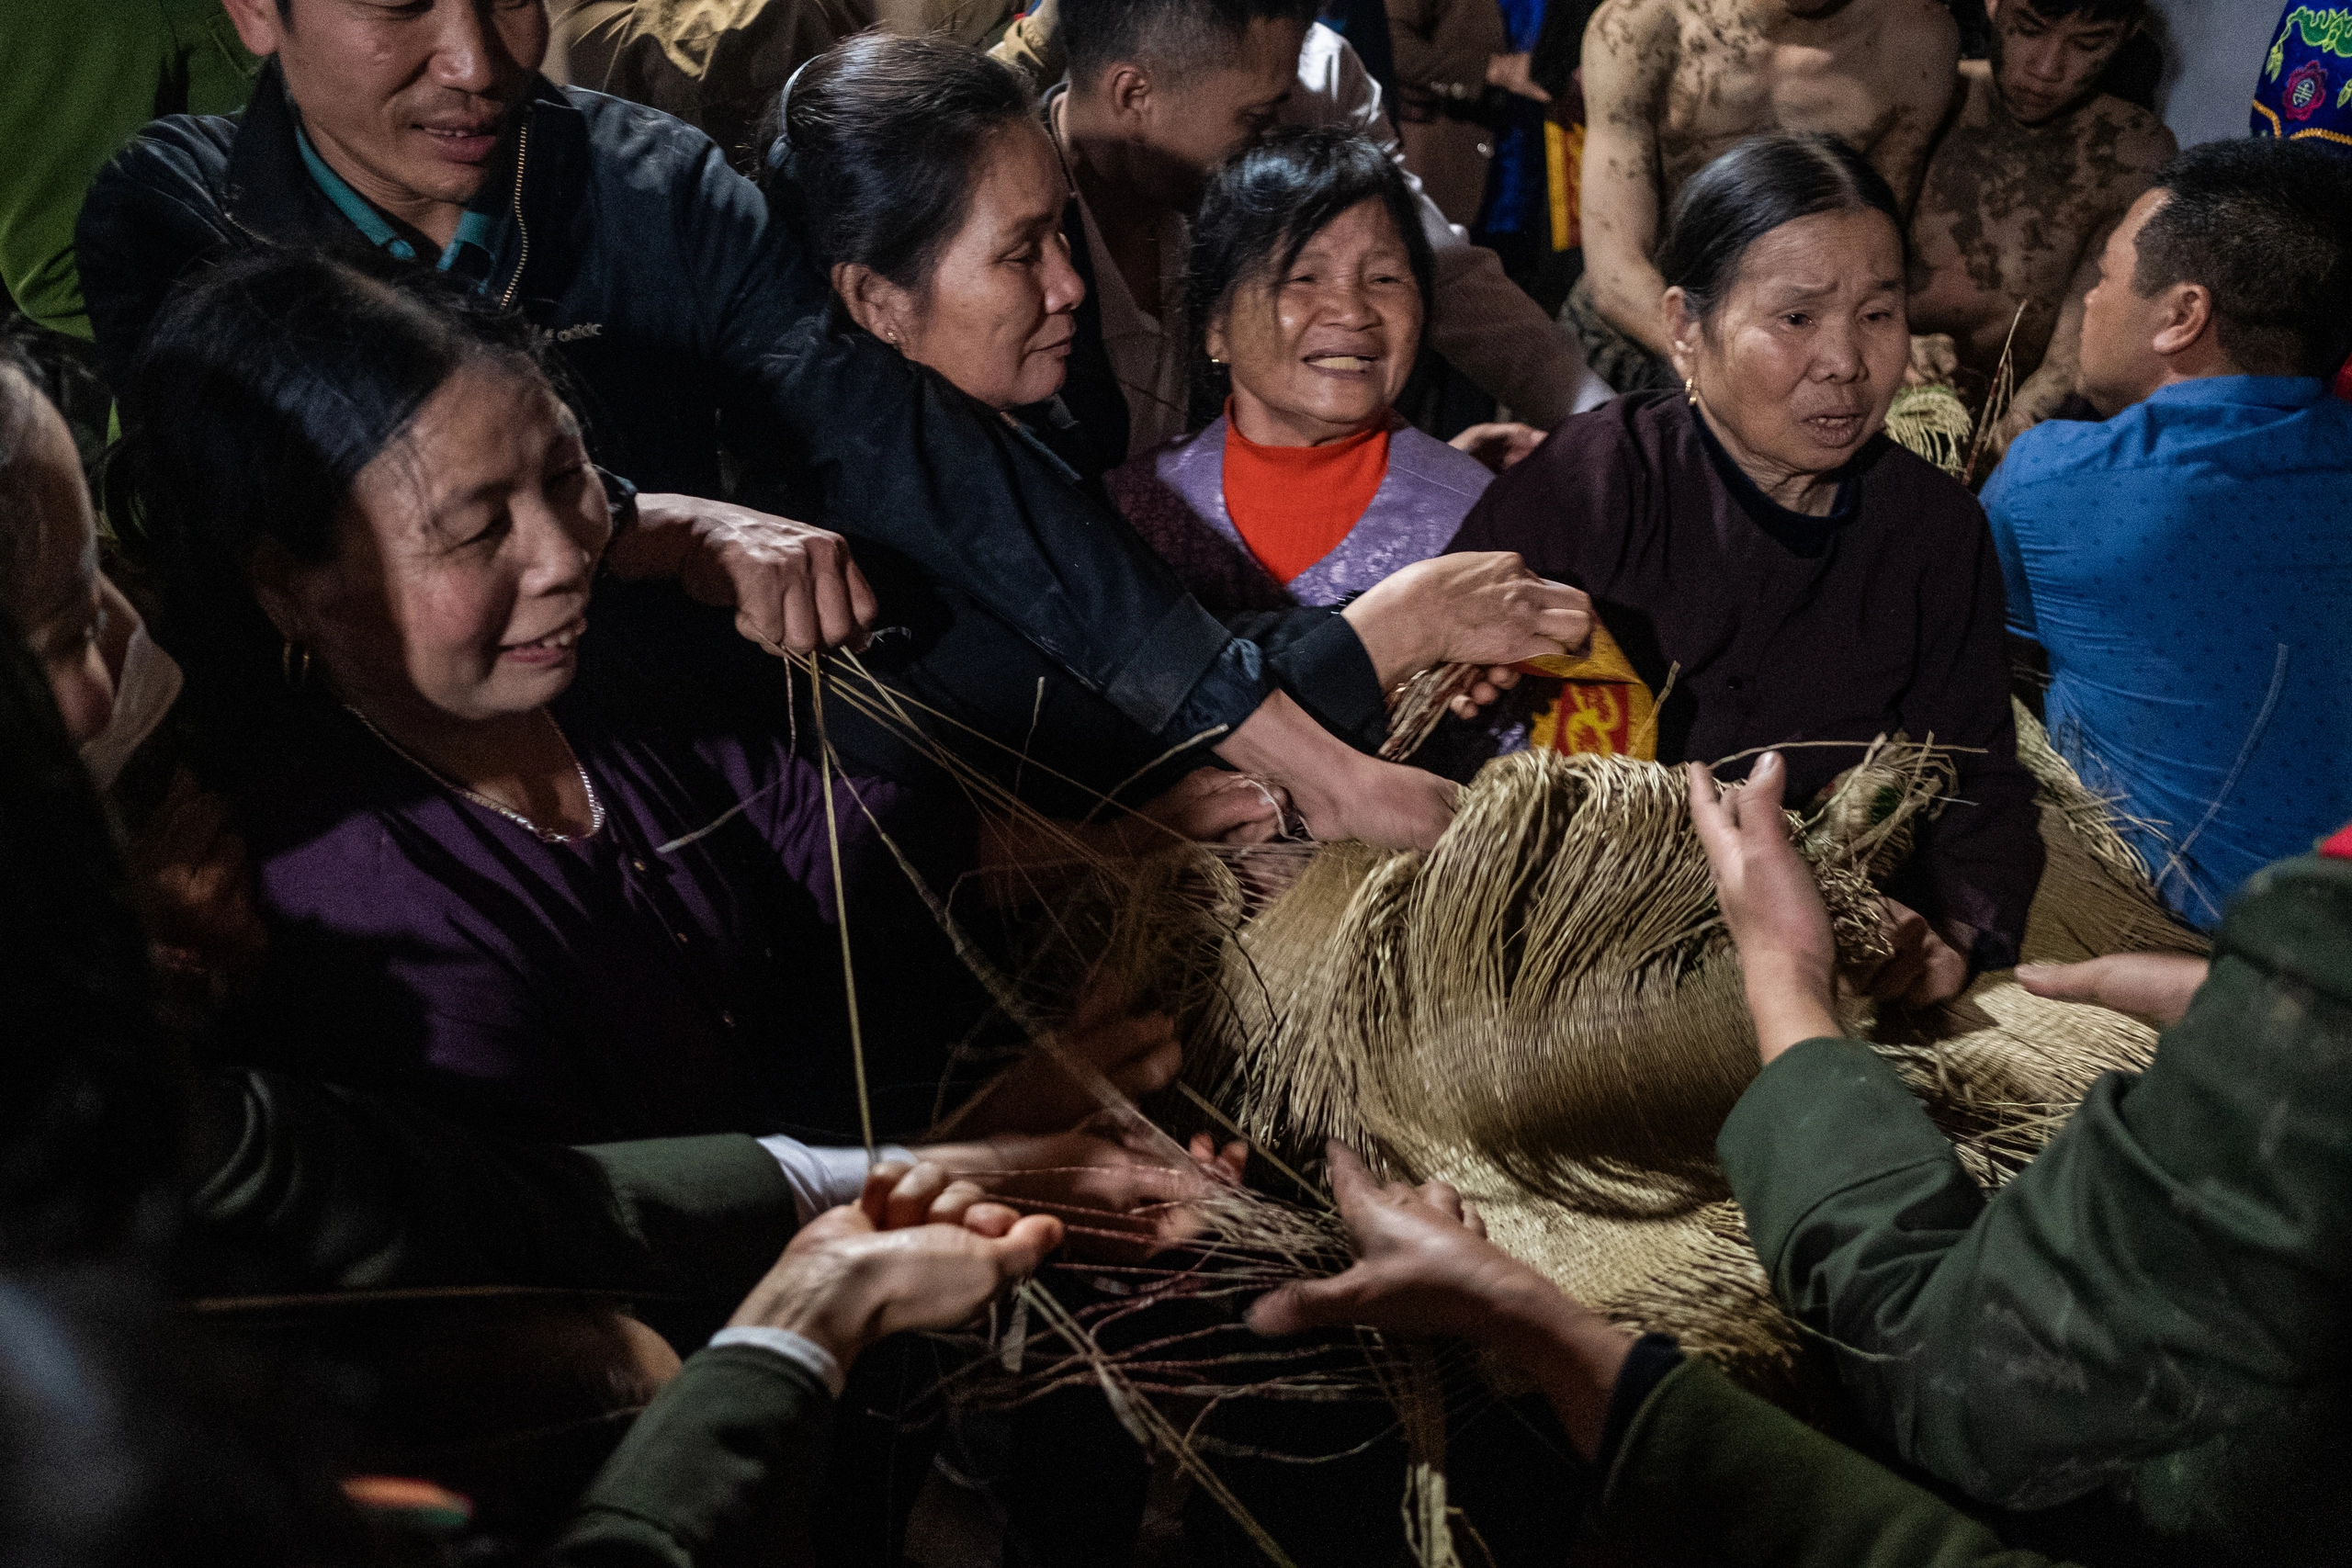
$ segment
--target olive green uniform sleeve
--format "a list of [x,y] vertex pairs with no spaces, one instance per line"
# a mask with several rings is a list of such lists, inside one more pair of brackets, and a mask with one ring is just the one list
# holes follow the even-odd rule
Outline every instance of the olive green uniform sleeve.
[[1925,1491],[1733,1384],[1709,1362],[1691,1357],[1668,1374],[1645,1400],[1626,1432],[1604,1487],[1596,1522],[1606,1541],[1632,1562],[1743,1568],[2046,1568],[2052,1558],[2006,1548],[1987,1528]]
[[808,1370],[755,1346],[729,1346],[698,1351],[643,1412],[591,1484],[545,1561],[558,1568],[693,1568],[710,1563],[786,1560],[786,1544],[805,1537],[808,1508],[825,1463],[833,1400]]
[[41,325],[87,340],[91,335],[74,254],[75,227],[88,186],[107,162],[153,118],[173,113],[223,114],[243,106],[258,63],[244,51],[218,0],[0,0],[0,53],[9,83],[0,100],[0,275],[19,309]]
[[2220,931],[2211,976],[2143,1075],[2108,1075],[2034,1163],[1989,1198],[1972,1181],[1918,1103],[1866,1045],[1830,1039],[1799,1043],[1761,1072],[1722,1131],[1717,1146],[1762,1261],[1789,1309],[1824,1338],[1860,1416],[1909,1462],[1984,1501],[2017,1509],[2050,1506],[2131,1476],[2143,1517],[2167,1529],[2206,1530],[2198,1514],[2209,1506],[2255,1523],[2310,1506],[2316,1491],[2272,1508],[2260,1478],[2293,1472],[2292,1426],[2341,1394],[2347,1363],[2343,1306],[2352,1282],[2352,865],[2309,857],[2275,865],[2250,883]]
[[794,1194],[774,1157],[752,1137],[729,1134],[650,1140],[580,1148],[492,1137],[395,1099],[272,1073],[220,1071],[199,1081],[191,1142],[193,1216],[212,1250],[259,1259],[289,1288],[317,1290],[503,1284],[666,1292],[731,1305],[770,1268],[798,1224]]

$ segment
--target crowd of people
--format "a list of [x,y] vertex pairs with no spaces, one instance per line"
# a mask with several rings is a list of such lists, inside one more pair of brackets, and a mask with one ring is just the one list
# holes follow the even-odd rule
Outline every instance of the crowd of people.
[[[52,0],[0,11],[0,265],[16,319],[0,351],[0,1558],[28,1562],[902,1563],[922,1474],[962,1472],[1010,1565],[1129,1561],[1147,1504],[1134,1416],[1089,1384],[948,1437],[908,1438],[944,1344],[1054,1257],[1118,1267],[1190,1234],[1189,1204],[1266,1173],[1247,1143],[1170,1145],[1132,1110],[1185,1072],[1185,1036],[1103,965],[1059,999],[1045,1051],[991,980],[996,934],[1055,911],[1054,855],[1124,867],[1172,842],[1435,844],[1482,766],[1530,749],[1681,765],[1756,1027],[1758,1071],[1715,1145],[1779,1305],[1825,1346],[1810,1426],[1658,1336],[1634,1337],[1502,1252],[1453,1187],[1383,1185],[1340,1143],[1322,1168],[1358,1260],[1238,1307],[1269,1338],[1351,1326],[1470,1344],[1536,1393],[1508,1405],[1544,1462],[1495,1467],[1493,1560],[1832,1564],[2332,1561],[2352,1548],[2346,1242],[2352,1221],[2352,12],[2290,5],[2252,76],[2249,135],[2179,150],[2123,69],[2155,36],[2147,0],[1076,0],[874,8],[615,0]],[[2026,1169],[1990,1197],[1891,1066],[1840,1027],[1842,992],[1899,1019],[2010,968],[2029,989],[2160,1024],[2153,1066],[2104,1078]],[[461,1495],[381,1468],[387,1329],[354,1315],[376,1382],[228,1345],[187,1302],[421,1312],[467,1398]],[[2022,725],[2109,802],[2189,952],[2021,966],[2046,852]],[[1877,901],[1881,959],[1846,969],[1789,827],[1875,739],[1943,747],[1952,784]],[[1980,432],[1959,475],[1889,438],[1898,396],[1949,386]],[[1293,1562],[1363,1561],[1361,1520],[1322,1530],[1310,1484],[1284,1513]],[[1442,719],[1409,758],[1384,755],[1394,701],[1444,671]],[[1200,1529],[1189,1562],[1256,1551]]]

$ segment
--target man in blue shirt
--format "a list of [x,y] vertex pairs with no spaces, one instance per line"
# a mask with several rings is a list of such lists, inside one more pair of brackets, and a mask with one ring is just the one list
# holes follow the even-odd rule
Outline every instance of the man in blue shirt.
[[2253,139],[2198,146],[2167,164],[2111,234],[2086,308],[2079,389],[2107,417],[2102,423],[2048,422],[2020,435],[1982,494],[2004,567],[2011,630],[2041,643],[2050,662],[2047,716],[2053,740],[2094,788],[2113,794],[2172,907],[2201,927],[2216,923],[2227,896],[2266,862],[2301,852],[2352,813],[2352,405],[2330,396],[2324,381],[2352,347],[2352,166],[2306,143]]

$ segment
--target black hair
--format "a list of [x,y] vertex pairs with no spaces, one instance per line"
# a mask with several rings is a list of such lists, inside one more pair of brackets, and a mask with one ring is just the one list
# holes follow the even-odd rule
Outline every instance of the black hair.
[[1263,20],[1308,24],[1320,13],[1320,0],[1061,0],[1057,26],[1072,84],[1090,83],[1107,67],[1125,62],[1144,63],[1180,78],[1227,58],[1239,48],[1253,23]]
[[1703,320],[1713,314],[1733,285],[1748,247],[1767,234],[1795,220],[1826,213],[1874,210],[1887,217],[1908,260],[1900,207],[1886,181],[1860,153],[1833,134],[1760,135],[1744,140],[1686,180],[1672,206],[1657,259],[1666,286],[1682,289],[1691,313]]
[[798,208],[799,223],[820,266],[860,264],[903,288],[920,290],[968,215],[979,164],[993,132],[1034,116],[1035,105],[1016,73],[986,54],[949,39],[866,33],[843,40],[808,62],[788,83],[771,118],[765,181],[771,199]]
[[2088,24],[2120,23],[2135,25],[2144,21],[2149,12],[2148,0],[2018,0],[2040,19],[2048,22],[2074,19]]
[[159,633],[186,671],[194,733],[220,757],[242,755],[287,708],[282,642],[248,584],[247,569],[266,540],[303,564],[324,564],[337,554],[339,514],[356,476],[403,434],[429,397],[460,367],[488,361],[542,377],[548,370],[526,324],[497,311],[447,276],[361,248],[344,254],[263,248],[202,274],[163,310],[136,358],[119,405],[124,434],[106,470],[108,513],[134,526],[152,558],[165,609]]
[[1284,273],[1318,233],[1340,215],[1366,201],[1381,201],[1399,232],[1421,300],[1425,326],[1435,306],[1435,261],[1415,200],[1398,166],[1373,142],[1337,127],[1286,130],[1231,156],[1212,174],[1191,234],[1186,283],[1196,403],[1214,406],[1227,392],[1227,367],[1209,364],[1204,339],[1212,320],[1227,307],[1236,288]]
[[2352,350],[2352,165],[2315,145],[2262,136],[2208,142],[2181,152],[2158,171],[2153,184],[2167,195],[2139,231],[2132,292],[2143,298],[2184,281],[2210,289],[2219,344],[2241,371],[2252,375],[2331,376]]

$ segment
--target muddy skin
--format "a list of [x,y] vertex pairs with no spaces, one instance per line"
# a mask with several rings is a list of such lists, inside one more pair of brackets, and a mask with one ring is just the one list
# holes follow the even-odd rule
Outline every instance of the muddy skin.
[[2070,389],[2081,295],[2096,278],[2096,260],[2109,229],[2148,184],[2154,168],[2175,150],[2172,137],[2152,115],[2111,96],[2097,96],[2038,126],[2020,125],[2005,108],[1986,62],[1962,64],[1962,96],[1950,128],[1934,151],[1912,227],[1911,327],[1915,334],[1950,333],[1969,382],[1978,385],[1994,374],[2018,305],[2026,306],[2016,333],[2013,367],[2021,391],[2053,355],[2065,363],[2052,405]]
[[1587,29],[1583,73],[1591,130],[1587,142],[1583,213],[1595,300],[1611,321],[1662,355],[1664,332],[1655,320],[1663,284],[1651,262],[1667,211],[1682,184],[1700,168],[1747,136],[1777,130],[1828,131],[1856,146],[1882,172],[1906,208],[1919,188],[1931,139],[1955,93],[1958,30],[1939,0],[1604,0]]
[[1781,0],[1610,0],[1595,15],[1587,41],[1640,62],[1640,74],[1653,88],[1646,102],[1613,106],[1622,121],[1636,119],[1653,131],[1662,210],[1689,175],[1746,136],[1776,130],[1831,131],[1862,150],[1903,195],[1915,186],[1928,136],[1941,116],[1951,88],[1920,61],[1948,51],[1949,17],[1933,0],[1846,0],[1831,5],[1792,6]]

